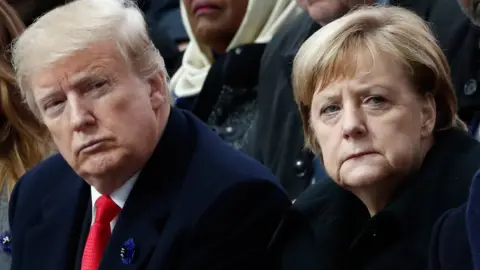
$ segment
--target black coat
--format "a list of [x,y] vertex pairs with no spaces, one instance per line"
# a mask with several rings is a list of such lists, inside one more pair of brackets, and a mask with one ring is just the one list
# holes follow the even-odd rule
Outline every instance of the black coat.
[[320,27],[305,13],[301,13],[294,22],[284,25],[266,47],[262,60],[257,91],[257,109],[253,125],[247,136],[248,142],[245,149],[247,153],[255,158],[271,169],[285,188],[292,199],[297,197],[310,183],[312,176],[312,154],[303,150],[304,140],[301,121],[297,107],[294,101],[291,80],[292,61],[301,44]]
[[426,19],[430,24],[439,41],[442,48],[446,55],[451,68],[452,81],[455,88],[458,101],[460,118],[465,121],[469,122],[476,112],[480,111],[480,29],[472,24],[462,11],[456,0],[435,0],[435,3],[429,12]]
[[436,142],[427,155],[418,174],[412,177],[396,194],[384,209],[371,218],[366,208],[355,196],[331,181],[314,185],[298,198],[284,219],[271,245],[272,269],[292,270],[297,269],[350,270],[423,270],[427,269],[430,237],[435,222],[446,210],[461,205],[467,198],[470,184],[474,174],[480,167],[480,144],[459,129],[440,132],[436,137]]
[[201,91],[195,99],[192,112],[216,131],[219,136],[238,150],[243,150],[247,139],[246,135],[252,123],[257,103],[257,93],[254,88],[258,81],[260,63],[266,44],[247,44],[232,49],[223,54],[217,55],[209,71]]
[[219,136],[238,150],[243,150],[247,140],[247,132],[251,127],[257,103],[257,93],[255,87],[258,81],[260,63],[266,44],[246,44],[234,48],[223,54],[215,54],[215,59],[210,68],[201,90],[198,95],[176,99],[176,106],[187,110],[191,110],[198,118],[214,129]]
[[[210,270],[229,269],[263,269],[269,240],[290,202],[271,172],[250,158],[226,145],[210,130],[191,114],[173,108],[163,134],[154,152],[140,173],[128,197],[115,225],[99,269],[122,269],[139,270],[206,269]],[[52,270],[79,269],[85,241],[91,224],[91,210],[90,186],[76,174],[61,156],[57,154],[44,161],[23,176],[16,185],[10,201],[9,216],[12,233],[13,259],[12,270]],[[133,260],[130,265],[122,262],[121,249],[129,238],[133,240]]]
[[468,234],[467,235],[466,212],[467,205],[465,204],[460,207],[449,211],[442,216],[437,222],[432,234],[431,247],[429,261],[429,270],[474,270],[471,251]]

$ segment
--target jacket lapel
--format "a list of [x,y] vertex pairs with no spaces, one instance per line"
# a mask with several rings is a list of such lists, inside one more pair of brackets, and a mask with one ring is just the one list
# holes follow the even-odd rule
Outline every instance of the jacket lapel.
[[87,207],[89,198],[89,186],[72,171],[67,177],[57,176],[65,179],[56,182],[57,185],[51,187],[51,191],[46,197],[42,203],[42,212],[40,220],[26,232],[25,238],[26,244],[24,252],[25,265],[24,269],[36,269],[40,266],[44,270],[71,269],[74,267],[75,259],[75,252],[78,246],[78,242],[84,217],[85,209]]
[[[195,133],[190,132],[188,123],[184,114],[173,108],[163,135],[152,156],[143,169],[127,200],[114,229],[100,266],[99,270],[120,269],[145,269],[155,248],[166,236],[161,234],[167,222],[179,192],[193,152],[195,143],[194,138],[187,138]],[[134,246],[134,253],[131,263],[122,262],[121,249],[129,239],[133,240]]]

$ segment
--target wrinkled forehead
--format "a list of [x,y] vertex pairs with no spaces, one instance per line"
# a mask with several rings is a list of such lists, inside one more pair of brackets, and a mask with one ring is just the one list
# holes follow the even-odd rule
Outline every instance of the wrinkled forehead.
[[69,55],[64,57],[53,63],[42,68],[39,68],[32,72],[30,82],[31,89],[35,92],[42,89],[55,89],[67,87],[79,80],[89,76],[114,75],[125,71],[126,65],[121,55],[112,42],[103,42],[92,45],[85,49],[77,51]]
[[382,86],[386,88],[391,88],[398,83],[408,83],[408,79],[404,71],[404,64],[387,53],[365,49],[351,51],[337,57],[328,65],[319,70],[312,99],[314,100],[320,96],[327,96],[342,89],[349,89],[355,91],[362,91],[373,86]]
[[373,52],[367,48],[357,48],[359,49],[346,51],[334,57],[332,61],[329,61],[323,65],[321,65],[316,72],[315,90],[314,94],[318,93],[332,85],[342,81],[351,80],[367,76],[372,73],[377,65],[382,63],[380,53]]

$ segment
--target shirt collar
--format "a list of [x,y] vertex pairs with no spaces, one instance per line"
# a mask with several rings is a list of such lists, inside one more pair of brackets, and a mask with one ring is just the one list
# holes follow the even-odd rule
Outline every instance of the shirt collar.
[[[130,179],[119,188],[110,194],[111,199],[112,199],[122,210],[128,197],[138,177],[139,173],[137,173]],[[92,185],[91,187],[92,208],[94,215],[95,209],[95,203],[98,198],[102,196],[102,194],[97,191]]]

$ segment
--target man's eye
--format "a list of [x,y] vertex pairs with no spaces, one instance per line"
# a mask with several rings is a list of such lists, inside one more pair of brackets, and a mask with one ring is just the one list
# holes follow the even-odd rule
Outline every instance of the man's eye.
[[63,104],[64,101],[62,100],[52,100],[54,101],[47,102],[44,107],[44,111],[45,110],[52,108],[56,108],[55,107],[60,105]]
[[107,84],[107,81],[103,80],[102,81],[98,81],[91,84],[90,89],[97,89],[101,88]]

